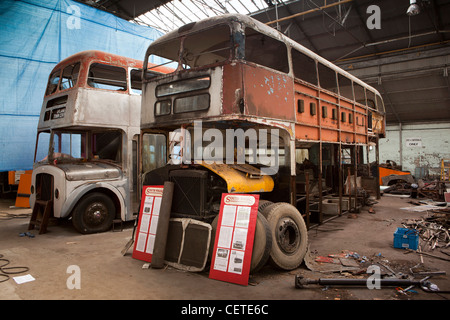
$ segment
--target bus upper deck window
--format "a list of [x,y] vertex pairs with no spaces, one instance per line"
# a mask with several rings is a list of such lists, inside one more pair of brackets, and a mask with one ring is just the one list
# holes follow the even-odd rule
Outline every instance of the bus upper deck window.
[[49,81],[47,86],[46,95],[49,95],[55,93],[58,86],[59,81],[60,77],[60,70],[57,70],[50,75]]
[[[130,78],[131,92],[137,94],[142,94],[142,69],[132,69],[130,72]],[[155,77],[160,73],[149,71],[147,69],[145,77],[147,80]]]
[[277,70],[285,73],[289,73],[289,68],[287,50],[286,45],[282,42],[260,33],[250,28],[246,28],[245,33],[245,60]]
[[126,71],[124,68],[113,66],[97,63],[93,63],[90,67],[89,71],[87,84],[91,87],[95,88],[112,90],[119,91],[126,91],[127,89]]
[[377,94],[376,97],[377,110],[381,112],[385,112],[385,110],[382,98]]
[[366,100],[364,87],[356,83],[354,83],[354,87],[355,101],[361,104],[366,105]]
[[144,75],[145,80],[150,80],[155,76],[151,70],[159,66],[163,66],[171,68],[175,71],[177,68],[178,53],[180,48],[180,38],[175,38],[159,44],[155,45],[150,45],[149,50],[148,56],[146,56],[146,62],[154,65],[152,66],[147,66],[147,69]]
[[336,72],[330,68],[326,66],[321,63],[318,64],[318,69],[320,86],[324,89],[337,93]]
[[340,95],[351,100],[353,100],[353,96],[352,81],[348,78],[341,74],[338,74],[339,92]]
[[63,69],[62,76],[59,89],[60,90],[68,89],[74,87],[77,83],[80,68],[80,64],[79,62],[68,66]]
[[292,51],[292,60],[294,76],[300,79],[312,84],[317,85],[317,79],[316,64],[315,60],[308,56],[294,49]]
[[142,80],[141,78],[142,74],[142,70],[140,69],[132,69],[130,72],[130,81],[131,91],[132,93],[141,94],[142,92]]
[[182,64],[184,68],[191,68],[204,66],[225,61],[230,57],[232,45],[231,44],[230,27],[227,25],[219,25],[212,28],[187,36],[184,42],[181,65]]
[[367,103],[368,107],[373,108],[371,109],[376,109],[376,106],[375,93],[369,90],[366,91],[367,97]]

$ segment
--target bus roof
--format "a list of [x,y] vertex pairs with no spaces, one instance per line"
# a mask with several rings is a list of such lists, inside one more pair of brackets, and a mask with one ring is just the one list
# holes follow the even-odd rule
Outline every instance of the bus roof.
[[314,59],[326,66],[347,77],[357,83],[380,95],[376,89],[327,60],[293,40],[277,30],[255,19],[243,14],[225,14],[223,15],[207,18],[197,22],[192,22],[166,34],[154,41],[149,47],[146,54],[148,56],[150,47],[162,43],[170,39],[185,35],[209,28],[219,24],[231,24],[234,22],[240,23],[241,25],[249,27],[278,40]]
[[86,51],[82,51],[72,55],[60,61],[54,68],[54,70],[61,68],[63,66],[79,61],[95,60],[104,62],[108,64],[120,66],[125,67],[131,67],[142,68],[142,61],[118,55],[96,50],[88,50]]
[[[97,50],[86,50],[74,54],[62,60],[54,67],[52,71],[60,69],[66,66],[79,61],[89,61],[94,60],[98,62],[103,62],[106,64],[124,67],[138,68],[141,69],[143,68],[143,61],[118,55]],[[169,73],[174,71],[170,68],[162,66],[158,66],[159,67],[152,68],[152,71],[164,73]],[[148,64],[152,66],[156,66],[155,64],[150,63]]]

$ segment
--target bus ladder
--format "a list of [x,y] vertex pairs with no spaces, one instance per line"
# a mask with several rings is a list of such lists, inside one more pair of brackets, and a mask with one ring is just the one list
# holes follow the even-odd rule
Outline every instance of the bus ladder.
[[51,200],[36,200],[32,212],[32,214],[29,225],[28,230],[33,230],[37,225],[39,228],[39,234],[46,233],[49,220],[52,215],[53,201]]

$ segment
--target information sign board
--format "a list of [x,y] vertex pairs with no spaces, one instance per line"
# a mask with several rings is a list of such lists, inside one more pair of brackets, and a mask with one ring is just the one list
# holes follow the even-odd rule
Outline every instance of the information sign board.
[[143,189],[138,223],[136,231],[136,235],[132,257],[144,261],[151,262],[153,251],[155,238],[157,230],[160,209],[164,186],[144,186]]
[[250,270],[252,253],[259,201],[259,195],[245,194],[223,194],[222,196],[215,241],[209,277],[214,279],[244,285],[248,285],[248,281]]

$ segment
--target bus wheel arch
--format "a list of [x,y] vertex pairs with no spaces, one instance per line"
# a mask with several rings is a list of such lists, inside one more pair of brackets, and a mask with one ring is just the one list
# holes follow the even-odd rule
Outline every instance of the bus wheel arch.
[[121,209],[120,202],[114,193],[107,189],[101,188],[96,188],[83,195],[75,205],[72,212],[72,221],[73,225],[77,231],[83,234],[87,234],[103,232],[109,230],[112,225],[114,219],[118,216],[120,216]]

